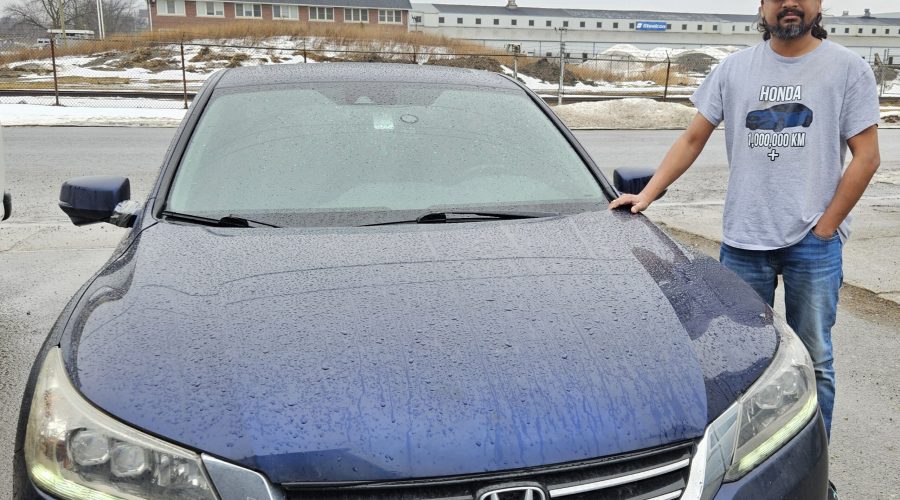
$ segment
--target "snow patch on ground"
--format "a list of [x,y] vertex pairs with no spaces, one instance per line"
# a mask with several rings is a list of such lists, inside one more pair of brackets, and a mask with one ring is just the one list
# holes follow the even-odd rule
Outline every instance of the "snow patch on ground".
[[558,106],[553,109],[569,128],[621,129],[685,129],[696,114],[695,108],[676,103],[657,102],[651,99],[627,98],[626,99],[598,102],[587,102]]

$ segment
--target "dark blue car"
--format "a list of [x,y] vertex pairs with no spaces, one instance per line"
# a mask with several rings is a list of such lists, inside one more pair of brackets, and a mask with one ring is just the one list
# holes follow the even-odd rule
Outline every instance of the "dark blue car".
[[776,105],[764,110],[753,111],[748,114],[746,120],[746,126],[751,130],[771,130],[776,132],[780,132],[786,128],[801,127],[807,128],[813,123],[813,111],[804,105],[799,103],[786,103]]
[[[131,202],[128,180],[116,177],[72,178],[61,189],[60,205],[77,225],[106,221],[129,229],[111,258],[67,305],[39,353],[23,401],[15,458],[16,498],[287,499],[468,499],[472,500],[826,498],[828,452],[810,359],[796,335],[733,273],[675,243],[645,217],[606,209],[618,191],[540,98],[509,77],[470,70],[399,65],[314,65],[233,69],[211,76],[174,137],[157,182],[145,204]],[[646,173],[618,170],[615,183],[622,189],[647,183]]]

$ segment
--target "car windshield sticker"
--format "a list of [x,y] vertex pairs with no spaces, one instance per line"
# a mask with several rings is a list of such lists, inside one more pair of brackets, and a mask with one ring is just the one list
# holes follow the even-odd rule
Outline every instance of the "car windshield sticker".
[[766,105],[777,103],[764,109],[752,111],[747,115],[746,126],[750,131],[748,135],[748,145],[750,149],[763,148],[768,149],[767,157],[773,162],[780,158],[782,154],[777,150],[787,148],[804,148],[806,143],[806,131],[788,131],[784,130],[801,127],[806,128],[810,127],[813,121],[813,110],[796,101],[802,101],[803,90],[801,85],[793,86],[761,86],[758,100]]

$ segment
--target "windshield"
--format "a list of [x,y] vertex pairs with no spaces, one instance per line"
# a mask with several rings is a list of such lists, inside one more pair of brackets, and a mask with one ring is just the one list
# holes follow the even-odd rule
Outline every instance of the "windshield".
[[358,225],[387,221],[418,212],[441,210],[492,210],[532,208],[565,212],[605,203],[600,185],[562,134],[524,92],[440,85],[349,82],[216,91],[194,132],[175,177],[166,206],[169,211],[217,218],[236,214],[283,225]]

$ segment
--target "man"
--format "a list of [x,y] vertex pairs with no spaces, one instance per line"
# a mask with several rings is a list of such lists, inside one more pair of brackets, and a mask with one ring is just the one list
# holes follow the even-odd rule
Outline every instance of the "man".
[[[835,388],[831,336],[842,278],[842,245],[849,235],[849,215],[880,164],[877,135],[879,105],[873,72],[859,56],[828,40],[822,25],[822,0],[761,0],[759,25],[765,42],[728,57],[711,73],[691,99],[699,111],[688,128],[670,149],[650,183],[639,195],[624,195],[610,203],[610,209],[630,205],[633,214],[644,210],[695,161],[714,129],[724,120],[730,172],[724,212],[724,236],[719,259],[752,286],[772,306],[779,273],[784,278],[787,321],[804,342],[815,364],[819,402],[830,437]],[[854,158],[842,174],[847,145]]]

